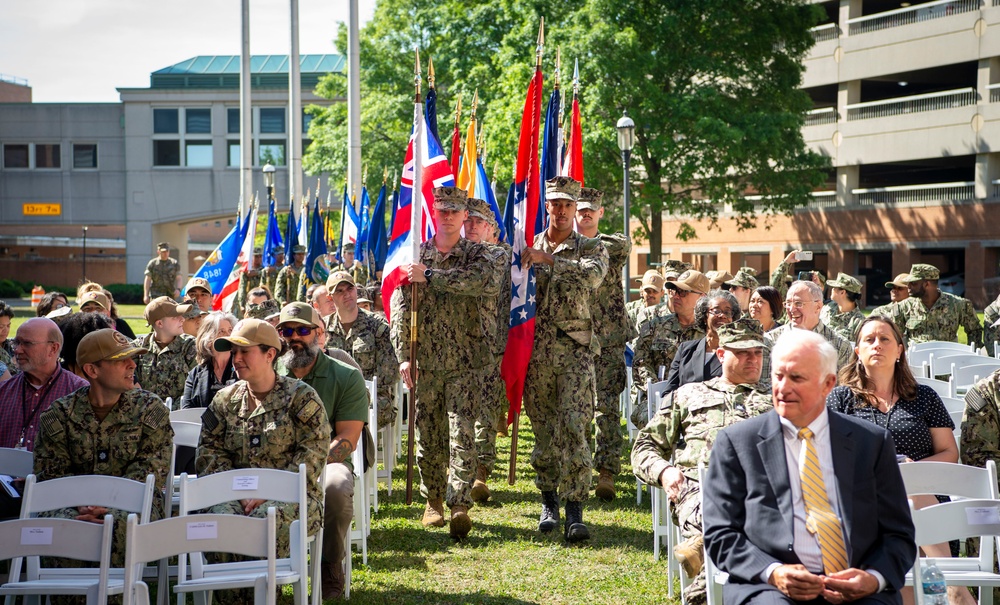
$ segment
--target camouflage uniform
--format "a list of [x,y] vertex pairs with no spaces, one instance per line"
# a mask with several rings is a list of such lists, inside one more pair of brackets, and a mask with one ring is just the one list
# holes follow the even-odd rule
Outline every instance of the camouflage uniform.
[[[633,410],[630,418],[634,426],[639,427],[644,426],[648,421],[648,409],[645,392],[647,379],[657,383],[660,366],[669,369],[680,343],[690,340],[696,340],[705,336],[704,330],[695,323],[686,327],[682,326],[676,315],[658,316],[654,314],[645,320],[640,319],[639,335],[636,341],[633,359],[633,379],[632,392]],[[646,310],[655,310],[661,306],[665,309],[667,305],[661,304]]]
[[940,291],[938,300],[928,309],[920,298],[912,297],[896,303],[891,317],[904,334],[909,345],[936,340],[956,342],[959,325],[964,327],[970,345],[982,346],[983,329],[979,322],[971,301],[946,292]]
[[[492,257],[486,247],[463,238],[446,254],[439,253],[432,239],[421,245],[419,262],[433,271],[426,283],[417,284],[419,293],[416,407],[417,450],[416,455],[421,478],[421,493],[428,501],[446,498],[448,507],[472,507],[471,488],[477,466],[474,423],[482,391],[479,382],[482,367],[490,360],[489,344],[483,331],[480,303],[481,297],[498,295],[497,285],[492,276]],[[402,286],[393,291],[390,303],[390,334],[400,363],[411,361],[409,353],[411,286]]]
[[988,305],[984,311],[984,321],[983,323],[984,335],[983,339],[989,355],[994,355],[996,344],[1000,342],[1000,326],[994,328],[993,325],[1000,317],[1000,295],[996,300]]
[[988,460],[1000,460],[1000,369],[976,383],[965,395],[966,406],[961,427],[960,451],[961,455],[961,463],[972,466],[985,467]]
[[844,313],[839,313],[839,307],[833,302],[833,307],[828,306],[824,306],[820,314],[820,321],[844,339],[850,343],[854,343],[861,325],[867,317],[856,307],[852,310]]
[[624,233],[597,235],[609,253],[608,269],[598,288],[593,291],[591,306],[595,335],[599,338],[600,354],[595,359],[595,408],[596,444],[593,466],[598,471],[608,471],[615,476],[620,472],[622,449],[620,396],[626,385],[626,378],[624,356],[626,343],[635,337],[637,331],[629,322],[625,312],[625,301],[621,281],[621,271],[629,257],[631,242]]
[[[314,535],[323,525],[323,495],[318,480],[323,470],[331,440],[331,429],[323,403],[313,388],[294,378],[277,376],[275,386],[257,408],[248,413],[249,387],[242,380],[217,392],[202,418],[202,429],[197,459],[198,474],[204,475],[236,469],[253,468],[270,468],[297,472],[299,464],[305,463],[309,479],[307,486],[309,535]],[[276,507],[278,523],[278,556],[288,556],[289,524],[299,517],[297,504],[265,501],[249,516],[263,518],[270,506]],[[243,514],[243,509],[237,500],[211,507],[208,512],[220,514]]]
[[869,316],[879,315],[891,318],[894,312],[894,305],[897,303],[891,302],[884,305],[876,307],[870,312]]
[[[660,477],[665,468],[676,466],[687,480],[672,508],[684,539],[702,534],[702,516],[698,478],[699,463],[707,468],[711,449],[717,434],[722,429],[737,422],[766,412],[773,407],[769,390],[759,385],[734,385],[721,376],[704,382],[683,385],[667,397],[653,418],[639,433],[633,446],[631,458],[635,476],[649,485],[660,487]],[[704,568],[683,596],[687,605],[706,602]]]
[[505,243],[487,246],[493,258],[493,272],[492,277],[497,283],[500,293],[495,296],[485,296],[481,298],[483,330],[489,343],[491,358],[482,371],[482,398],[475,425],[476,447],[479,465],[487,469],[487,475],[493,470],[496,460],[496,438],[498,422],[502,414],[506,415],[509,408],[504,381],[500,378],[500,366],[506,345],[509,328],[510,305],[512,284],[511,279],[511,247]]
[[[275,291],[278,275],[282,267],[275,265],[261,268],[261,274],[260,287],[266,287],[272,298],[275,294]],[[238,315],[237,318],[242,317]]]
[[770,285],[779,291],[781,300],[785,299],[789,285],[785,278],[789,274],[790,264],[782,260],[771,275]]
[[[838,354],[838,370],[855,361],[854,344],[846,340],[820,321],[812,331],[823,336],[834,346]],[[765,338],[771,348],[783,334],[796,328],[789,323],[775,328],[765,334]],[[762,381],[767,380],[769,385],[770,369],[770,357],[765,355],[762,377]]]
[[301,302],[305,302],[307,298],[306,294],[309,288],[313,283],[310,273],[306,267],[303,267],[299,273],[297,290],[295,299],[287,302],[293,302],[297,301]]
[[641,299],[629,302],[625,306],[626,314],[633,329],[637,334],[638,328],[638,321],[640,312],[646,307],[645,301]]
[[164,399],[171,397],[175,403],[179,402],[184,390],[184,386],[188,373],[196,366],[196,354],[195,339],[187,334],[178,335],[166,348],[161,348],[154,338],[153,332],[133,340],[133,346],[148,349],[150,352],[135,356],[136,365],[135,377],[138,385]]
[[177,277],[180,271],[180,267],[179,263],[176,259],[168,257],[166,260],[162,260],[158,257],[149,261],[145,270],[144,275],[150,277],[151,281],[149,292],[150,299],[154,299],[161,296],[167,296],[173,298],[174,292],[177,288]]
[[536,284],[537,310],[534,345],[524,388],[524,408],[531,421],[536,441],[530,460],[536,473],[535,485],[543,492],[557,492],[561,499],[583,503],[589,495],[592,469],[589,428],[594,412],[594,357],[600,354],[600,342],[594,335],[594,326],[590,310],[590,297],[608,272],[608,253],[603,243],[597,238],[588,238],[573,232],[558,246],[549,241],[547,231],[535,236],[534,247],[555,257],[553,266],[534,264]]
[[328,318],[328,346],[341,349],[351,354],[358,364],[366,380],[378,379],[378,400],[377,405],[378,425],[380,429],[393,423],[397,414],[394,398],[394,387],[397,379],[399,364],[389,336],[389,327],[386,321],[378,316],[363,309],[359,309],[357,318],[347,331],[335,312]]
[[291,302],[295,302],[298,298],[300,275],[303,269],[303,265],[293,265],[295,264],[282,267],[277,276],[276,290],[271,294],[279,303],[281,307]]
[[260,270],[254,269],[249,271],[241,271],[240,275],[237,295],[233,302],[231,311],[238,319],[243,317],[248,304],[249,291],[260,286],[263,278]]
[[335,268],[331,270],[331,274],[338,271],[345,271],[351,275],[357,285],[363,287],[368,283],[368,270],[365,265],[355,260],[354,266],[349,268],[342,263],[338,264]]
[[[78,475],[109,475],[145,482],[148,473],[155,476],[155,485],[151,520],[161,519],[164,514],[163,491],[166,487],[172,450],[173,434],[167,408],[155,394],[139,389],[126,390],[102,422],[94,414],[89,398],[90,387],[86,386],[56,401],[40,416],[40,430],[34,451],[34,473],[38,481]],[[112,552],[112,565],[120,567],[124,564],[125,537],[127,512],[111,510],[114,520],[114,544]],[[77,509],[64,509],[47,512],[44,516],[75,518]]]

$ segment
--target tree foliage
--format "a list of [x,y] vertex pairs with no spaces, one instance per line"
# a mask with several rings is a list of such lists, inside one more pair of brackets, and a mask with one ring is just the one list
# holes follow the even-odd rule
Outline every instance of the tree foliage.
[[[660,255],[663,213],[685,218],[676,237],[686,239],[697,235],[688,220],[707,218],[714,227],[724,206],[741,229],[753,227],[762,215],[789,211],[808,202],[812,190],[823,182],[830,161],[806,148],[800,132],[811,99],[800,89],[802,61],[814,41],[808,29],[817,21],[816,7],[799,0],[598,0],[570,3],[547,0],[498,0],[486,3],[463,0],[432,0],[421,4],[402,0],[381,0],[361,34],[362,151],[365,163],[372,167],[369,186],[377,185],[383,167],[400,168],[412,119],[414,48],[420,48],[426,89],[426,56],[434,59],[441,139],[448,154],[456,98],[463,95],[463,136],[473,91],[479,90],[478,117],[485,132],[487,171],[498,165],[500,188],[511,180],[526,86],[534,65],[539,17],[546,20],[544,68],[547,98],[553,88],[556,48],[562,55],[561,81],[567,117],[572,91],[572,62],[579,59],[586,184],[610,192],[622,191],[623,178],[614,125],[625,109],[636,123],[636,146],[632,153],[632,216],[640,221],[636,236],[648,240],[655,261]],[[346,103],[315,109],[309,136],[315,141],[304,161],[308,171],[328,170],[339,175],[346,171]],[[346,97],[346,78],[336,73],[323,79],[317,91],[326,98]],[[621,211],[606,213],[607,229],[617,229],[622,219]],[[346,29],[341,25],[336,42],[338,49],[346,48]]]

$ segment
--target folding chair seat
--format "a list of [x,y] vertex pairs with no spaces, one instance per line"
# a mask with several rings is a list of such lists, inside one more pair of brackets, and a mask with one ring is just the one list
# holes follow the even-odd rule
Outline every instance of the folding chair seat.
[[953,383],[951,378],[947,381],[939,380],[935,378],[930,378],[920,375],[915,375],[915,379],[918,384],[928,386],[934,390],[940,397],[953,397]]
[[170,421],[180,421],[201,423],[201,419],[203,414],[207,408],[188,408],[175,410],[170,412]]
[[931,354],[930,361],[930,368],[931,376],[935,377],[943,375],[951,375],[957,367],[976,365],[980,365],[990,363],[990,358],[978,355],[970,352],[970,353],[939,355]]
[[951,394],[952,397],[958,397],[963,396],[977,381],[987,377],[1000,368],[1000,360],[992,358],[983,358],[984,362],[960,367],[956,366],[952,374],[952,380],[954,388]]
[[918,353],[930,350],[951,350],[960,353],[973,352],[973,347],[969,345],[956,342],[934,340],[936,341],[928,341],[911,345],[908,349],[907,353]]
[[7,475],[14,477],[26,477],[33,472],[33,452],[14,448],[0,448],[0,474]]

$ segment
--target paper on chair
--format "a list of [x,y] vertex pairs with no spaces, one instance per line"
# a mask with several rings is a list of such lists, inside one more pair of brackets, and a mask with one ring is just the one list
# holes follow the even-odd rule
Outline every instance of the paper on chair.
[[965,509],[967,520],[969,525],[977,525],[1000,524],[1000,508],[996,507],[970,507]]
[[235,476],[233,479],[232,489],[235,491],[250,491],[258,489],[258,476],[253,475],[249,476]]
[[217,522],[202,521],[204,522],[196,522],[188,523],[186,534],[187,540],[195,540],[216,539],[218,536]]
[[51,545],[53,541],[53,528],[49,527],[25,527],[21,529],[21,545]]

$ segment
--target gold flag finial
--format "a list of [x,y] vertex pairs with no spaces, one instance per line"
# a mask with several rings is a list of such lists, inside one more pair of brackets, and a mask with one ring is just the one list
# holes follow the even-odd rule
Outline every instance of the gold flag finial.
[[462,97],[460,92],[457,99],[455,111],[455,128],[459,127],[460,120],[461,106],[461,101]]
[[579,81],[579,63],[577,58],[574,63],[573,86],[573,91],[574,95],[578,95],[580,82]]
[[493,179],[494,183],[496,182],[498,177],[497,176],[499,168],[499,162],[495,162],[494,166],[493,175]]
[[419,49],[415,49],[415,71],[414,75],[415,93],[415,102],[419,103],[421,99],[421,71],[419,55]]
[[540,17],[540,22],[538,38],[536,49],[536,68],[540,69],[541,65],[542,58],[544,46],[544,17]]
[[383,177],[382,181],[383,187],[386,183],[388,178],[388,167],[384,165],[383,172]]
[[398,176],[397,169],[394,168],[393,173],[392,183],[393,187],[393,192],[395,192],[397,188],[398,179],[397,176]]
[[478,106],[478,87],[474,93],[471,110],[471,114],[473,119],[475,119]]
[[366,163],[363,167],[363,171],[362,182],[363,185],[366,185],[368,176],[368,167]]
[[431,90],[435,87],[435,75],[432,58],[428,56],[428,85]]
[[554,74],[554,89],[558,91],[560,87],[561,73],[560,75],[561,67],[561,47],[557,47],[556,60]]

